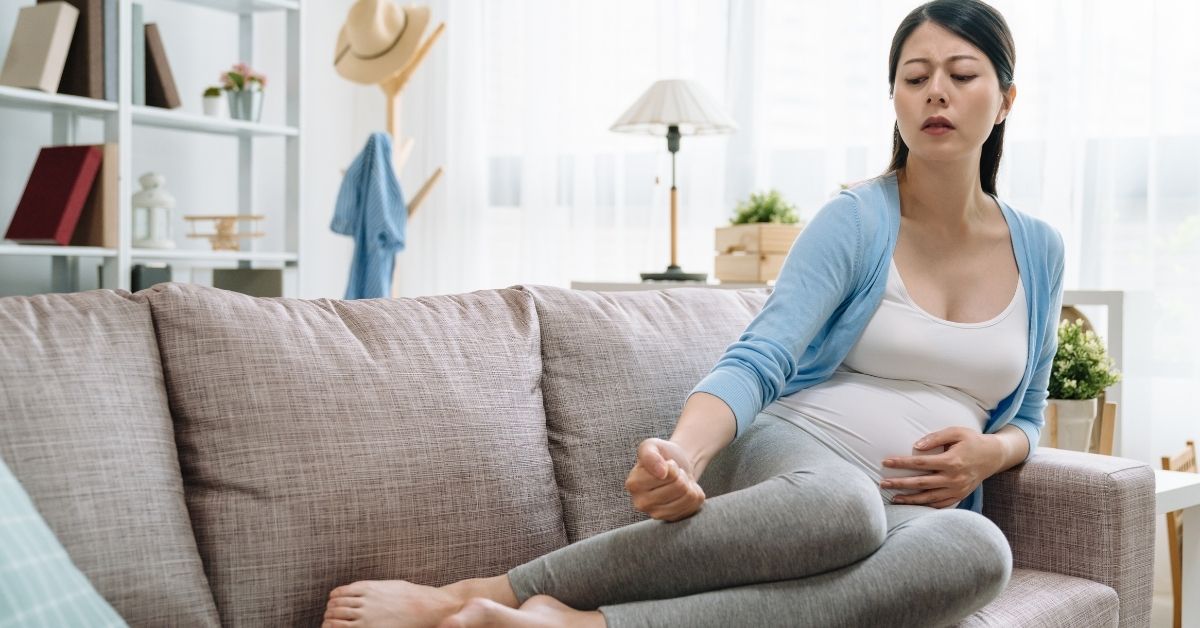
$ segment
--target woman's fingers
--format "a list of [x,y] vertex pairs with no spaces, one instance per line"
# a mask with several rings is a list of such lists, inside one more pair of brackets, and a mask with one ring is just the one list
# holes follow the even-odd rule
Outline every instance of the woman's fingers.
[[678,498],[663,505],[652,517],[671,522],[685,518],[697,512],[705,499],[703,491],[698,485],[693,484]]

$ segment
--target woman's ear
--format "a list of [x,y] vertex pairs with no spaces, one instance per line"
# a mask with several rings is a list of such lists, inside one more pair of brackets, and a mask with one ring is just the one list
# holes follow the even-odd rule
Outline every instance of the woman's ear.
[[1017,89],[1015,83],[1012,83],[1006,92],[1002,93],[1002,101],[1001,106],[994,124],[998,125],[1004,121],[1011,110],[1017,95]]

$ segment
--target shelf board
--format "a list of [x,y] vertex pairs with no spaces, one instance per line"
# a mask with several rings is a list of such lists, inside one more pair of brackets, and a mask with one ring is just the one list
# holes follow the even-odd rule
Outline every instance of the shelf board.
[[184,113],[162,108],[143,106],[135,106],[132,110],[132,118],[135,125],[208,133],[248,137],[255,136],[298,136],[298,129],[294,127],[275,126],[237,120]]
[[88,257],[117,257],[116,249],[96,247],[39,245],[19,244],[4,240],[0,245],[0,255],[33,256],[65,256]]
[[258,262],[274,262],[293,263],[297,261],[297,255],[293,253],[279,252],[225,251],[218,251],[191,249],[157,249],[135,248],[131,252],[131,259],[141,261],[183,261],[201,264],[219,262],[237,262],[241,261]]
[[176,0],[176,2],[237,13],[248,13],[278,10],[290,10],[294,11],[299,9],[299,0]]
[[117,103],[113,102],[75,96],[58,94],[49,94],[37,90],[4,86],[0,86],[0,106],[12,108],[42,111],[64,112],[100,116],[117,111]]

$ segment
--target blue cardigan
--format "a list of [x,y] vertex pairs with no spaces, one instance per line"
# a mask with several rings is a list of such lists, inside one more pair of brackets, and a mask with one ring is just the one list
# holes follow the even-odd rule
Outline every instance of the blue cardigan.
[[[807,224],[787,255],[773,290],[762,309],[691,393],[705,392],[719,397],[732,409],[736,420],[735,439],[742,435],[761,410],[779,398],[827,380],[855,344],[882,301],[900,222],[900,202],[895,173],[889,173],[847,189],[825,204]],[[983,433],[992,434],[1011,422],[1027,434],[1031,456],[1039,441],[1052,362],[1057,349],[1057,326],[1062,299],[1064,247],[1061,235],[1049,223],[1017,211],[996,199],[1008,224],[1019,272],[1024,284],[1029,311],[1028,358],[1024,374],[1016,389],[992,411]],[[982,484],[957,507],[982,512]]]

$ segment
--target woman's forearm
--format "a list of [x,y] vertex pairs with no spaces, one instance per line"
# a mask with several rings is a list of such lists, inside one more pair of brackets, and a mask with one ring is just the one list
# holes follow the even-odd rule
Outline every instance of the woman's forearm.
[[1000,465],[997,473],[1010,469],[1025,460],[1029,452],[1029,441],[1024,431],[1013,425],[1006,425],[992,435],[1000,444]]
[[695,476],[699,477],[713,457],[732,441],[736,433],[736,422],[734,414],[728,405],[717,396],[703,392],[696,392],[690,396],[684,405],[670,440],[680,445],[688,454],[693,464]]

